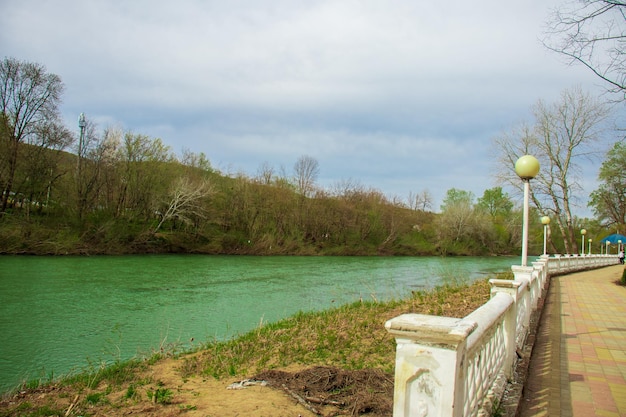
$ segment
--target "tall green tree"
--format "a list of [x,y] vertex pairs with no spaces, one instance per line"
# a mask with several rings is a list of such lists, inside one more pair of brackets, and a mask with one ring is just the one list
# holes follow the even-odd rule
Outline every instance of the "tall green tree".
[[462,205],[470,208],[474,205],[475,196],[472,192],[455,188],[452,188],[447,190],[445,198],[444,198],[440,207],[442,212],[450,209],[456,206]]
[[601,166],[598,177],[600,184],[598,188],[590,194],[590,199],[588,206],[594,209],[594,213],[604,226],[609,227],[617,226],[618,230],[625,230],[626,218],[626,143],[622,142],[617,142],[611,150],[607,153],[606,158]]
[[14,191],[16,175],[20,161],[21,149],[25,143],[42,147],[65,147],[68,139],[65,135],[47,135],[46,132],[58,132],[62,131],[58,107],[60,103],[63,85],[59,76],[47,72],[43,65],[22,61],[12,58],[4,58],[0,63],[0,121],[3,125],[0,131],[1,148],[6,151],[0,155],[0,183],[2,190],[0,213],[5,213],[11,195]]
[[506,252],[514,243],[516,246],[521,236],[520,229],[519,216],[514,215],[513,209],[514,205],[509,195],[503,191],[502,187],[495,187],[484,191],[483,196],[479,198],[475,208],[480,212],[488,215],[488,221],[492,224],[493,234],[490,244],[492,251],[497,253]]
[[508,216],[511,212],[513,208],[513,203],[507,193],[503,191],[502,187],[496,187],[485,190],[483,196],[478,199],[477,206],[480,209],[488,213],[495,219],[495,218]]

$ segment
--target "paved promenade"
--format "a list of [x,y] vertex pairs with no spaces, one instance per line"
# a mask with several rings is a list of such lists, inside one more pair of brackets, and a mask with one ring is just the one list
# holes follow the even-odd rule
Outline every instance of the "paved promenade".
[[626,288],[615,284],[621,277],[624,266],[619,265],[552,278],[537,333],[523,395],[518,412],[519,417],[555,416],[568,417],[589,417],[594,416],[611,417],[626,416]]

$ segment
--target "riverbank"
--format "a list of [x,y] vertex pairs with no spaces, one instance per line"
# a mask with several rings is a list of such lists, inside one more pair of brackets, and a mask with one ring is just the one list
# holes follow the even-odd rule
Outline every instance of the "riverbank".
[[[316,415],[305,404],[327,415],[337,412],[350,415],[390,416],[393,392],[385,389],[393,379],[395,341],[384,329],[385,321],[400,314],[410,312],[462,318],[489,299],[489,286],[485,279],[469,285],[443,286],[427,292],[414,292],[406,299],[386,302],[362,301],[321,312],[301,313],[275,323],[265,324],[235,339],[223,342],[208,342],[191,352],[184,353],[163,349],[144,359],[93,367],[85,372],[50,383],[43,381],[30,381],[0,402],[0,417],[49,415],[82,416],[119,416],[133,414],[148,416],[166,416],[183,414],[191,416],[218,416],[255,415],[275,416]],[[226,388],[234,382],[258,378],[271,382],[269,386],[253,386],[239,390]],[[317,395],[325,398],[306,399],[307,394],[296,389],[313,385],[314,380],[328,381]],[[365,383],[376,384],[377,390],[365,388],[351,392],[347,387]],[[372,393],[364,398],[363,392]]]

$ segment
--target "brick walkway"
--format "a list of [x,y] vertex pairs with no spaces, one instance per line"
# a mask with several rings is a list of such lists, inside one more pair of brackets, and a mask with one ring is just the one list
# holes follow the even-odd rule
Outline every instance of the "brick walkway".
[[614,283],[620,279],[624,266],[619,265],[552,278],[538,329],[522,400],[518,412],[520,417],[556,416],[569,417],[588,417],[592,416],[613,417],[626,416],[626,288]]

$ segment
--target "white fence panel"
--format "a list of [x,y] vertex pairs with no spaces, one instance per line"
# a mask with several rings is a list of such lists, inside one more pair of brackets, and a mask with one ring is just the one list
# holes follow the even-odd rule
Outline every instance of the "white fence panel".
[[542,256],[530,266],[512,266],[514,280],[491,279],[491,299],[482,306],[462,319],[416,314],[404,314],[386,322],[385,327],[396,339],[396,353],[393,417],[473,417],[490,415],[492,394],[496,385],[511,376],[517,360],[516,350],[523,346],[529,331],[531,314],[537,307],[549,276],[614,265],[619,262],[616,256],[608,255],[562,256],[556,255],[552,257]]

